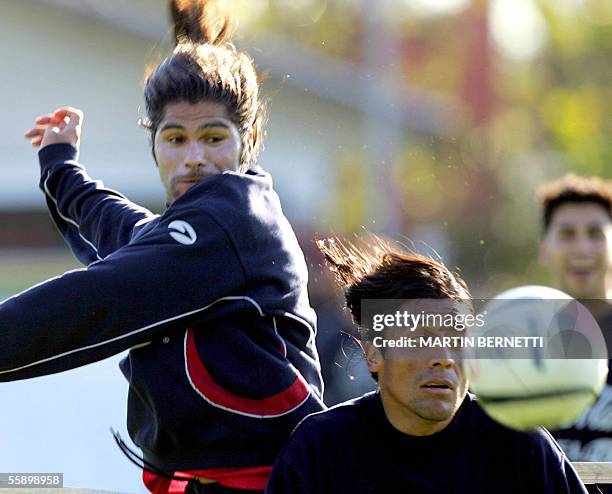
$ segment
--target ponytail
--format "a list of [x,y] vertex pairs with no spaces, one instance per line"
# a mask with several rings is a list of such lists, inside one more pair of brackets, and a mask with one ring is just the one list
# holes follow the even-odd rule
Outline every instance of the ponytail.
[[266,116],[266,109],[259,96],[259,83],[252,59],[246,54],[237,50],[230,42],[232,31],[232,23],[229,15],[220,15],[213,0],[169,0],[170,17],[176,44],[172,54],[159,64],[147,78],[144,90],[146,113],[143,124],[151,133],[152,143],[169,103],[187,101],[194,104],[203,101],[211,101],[225,105],[230,120],[237,126],[241,139],[240,170],[245,171],[254,163],[262,146],[261,142],[264,135],[263,127]]
[[231,19],[228,15],[218,16],[213,4],[210,0],[171,0],[170,5],[170,15],[173,26],[174,39],[176,45],[184,43],[222,45],[230,41],[232,33]]

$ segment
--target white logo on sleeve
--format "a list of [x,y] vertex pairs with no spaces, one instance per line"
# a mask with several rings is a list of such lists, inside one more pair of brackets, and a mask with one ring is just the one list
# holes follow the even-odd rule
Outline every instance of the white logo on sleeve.
[[168,226],[170,236],[175,240],[180,243],[186,245],[191,245],[195,243],[197,239],[197,235],[195,231],[192,226],[188,223],[184,221],[180,220],[176,220],[171,222]]

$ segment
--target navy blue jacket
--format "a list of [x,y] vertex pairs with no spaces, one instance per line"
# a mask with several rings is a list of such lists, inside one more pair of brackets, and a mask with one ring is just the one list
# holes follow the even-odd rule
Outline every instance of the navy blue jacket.
[[450,424],[440,432],[429,436],[410,436],[395,429],[387,419],[378,393],[373,393],[306,418],[297,428],[282,451],[271,475],[266,494],[563,494],[586,494],[586,490],[570,463],[547,431],[524,433],[505,428],[488,417],[469,394]]
[[41,183],[52,217],[77,258],[88,267],[53,278],[13,297],[0,304],[0,381],[24,379],[74,368],[131,349],[120,368],[129,382],[128,429],[133,440],[143,451],[146,459],[166,471],[271,465],[295,425],[308,414],[323,409],[320,367],[315,346],[315,316],[307,297],[307,270],[301,249],[280,205],[269,175],[258,169],[245,174],[228,172],[205,180],[191,188],[159,216],[128,201],[123,196],[90,179],[76,160],[76,150],[67,144],[55,144],[40,150]]
[[[612,360],[609,360],[609,370],[606,384],[596,402],[587,410],[568,428],[552,432],[554,436],[569,458],[573,461],[585,462],[589,461],[606,462],[612,462]],[[612,315],[609,311],[608,300],[595,301],[589,300],[589,309],[596,315],[596,309],[600,309],[602,314],[607,314],[598,318],[598,323],[607,342],[608,354],[612,357]],[[612,493],[612,486],[608,486],[605,492]],[[601,304],[601,308],[595,304]]]

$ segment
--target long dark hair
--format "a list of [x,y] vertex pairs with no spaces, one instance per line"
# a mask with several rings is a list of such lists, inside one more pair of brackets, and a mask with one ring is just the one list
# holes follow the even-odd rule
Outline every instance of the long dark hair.
[[233,24],[227,15],[219,15],[212,0],[170,0],[170,15],[173,26],[175,47],[171,55],[161,62],[146,80],[144,91],[146,114],[143,124],[150,130],[153,142],[168,103],[179,101],[194,103],[206,100],[222,103],[226,106],[230,119],[237,125],[241,138],[241,171],[245,170],[255,162],[261,147],[266,110],[259,96],[259,83],[252,59],[246,54],[237,50],[230,42]]
[[336,280],[344,290],[346,305],[351,314],[353,320],[359,329],[360,340],[369,340],[372,333],[369,328],[363,327],[361,317],[362,300],[448,299],[470,304],[470,294],[465,282],[458,274],[451,271],[441,262],[419,254],[404,252],[379,238],[374,236],[374,241],[369,244],[358,245],[335,238],[317,241],[318,246],[335,276]]

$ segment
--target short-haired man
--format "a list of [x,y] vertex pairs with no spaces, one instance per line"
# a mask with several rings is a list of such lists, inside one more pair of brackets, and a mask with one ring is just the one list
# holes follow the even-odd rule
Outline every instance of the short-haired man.
[[[450,348],[427,348],[411,354],[396,348],[381,348],[375,344],[367,316],[362,321],[362,301],[409,299],[427,311],[463,313],[470,304],[468,291],[463,281],[440,263],[422,256],[398,252],[378,245],[373,254],[335,242],[323,245],[322,250],[345,288],[346,303],[360,332],[368,367],[378,383],[379,390],[305,419],[296,429],[277,460],[266,493],[271,494],[377,493],[382,494],[407,493],[455,494],[526,493],[546,494],[587,493],[566,457],[547,431],[524,433],[505,428],[488,417],[469,393],[460,355]],[[440,332],[443,328],[422,328],[422,331]],[[404,330],[396,327],[390,333]]]
[[[541,261],[551,274],[553,285],[585,303],[597,320],[609,344],[612,325],[612,305],[609,300],[612,290],[612,188],[609,182],[596,177],[587,178],[574,175],[567,175],[558,180],[544,184],[538,189],[538,199],[542,208],[543,232],[540,254]],[[612,375],[608,375],[608,383],[598,401],[576,421],[573,427],[553,433],[570,459],[574,461],[612,461]]]

